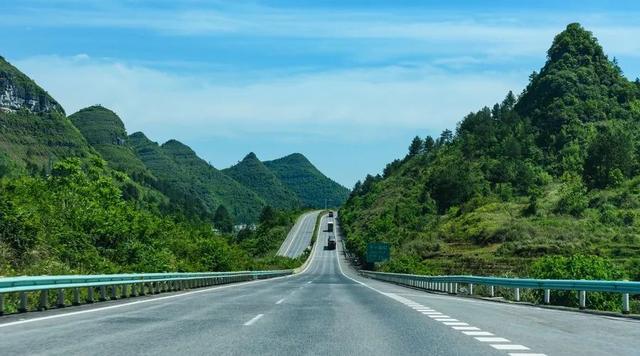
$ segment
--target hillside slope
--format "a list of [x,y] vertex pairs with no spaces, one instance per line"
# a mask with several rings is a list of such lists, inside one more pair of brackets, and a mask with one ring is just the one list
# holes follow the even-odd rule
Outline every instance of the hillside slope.
[[[531,275],[558,278],[610,278],[585,272],[608,266],[598,258],[609,259],[618,266],[610,270],[624,271],[627,278],[639,279],[640,251],[640,158],[640,81],[628,81],[615,63],[609,60],[593,35],[578,24],[571,24],[553,40],[544,68],[531,76],[531,81],[519,98],[508,92],[503,102],[468,115],[460,122],[455,133],[445,130],[439,138],[413,139],[407,156],[388,165],[381,176],[368,176],[362,183],[358,182],[340,214],[351,249],[363,256],[368,242],[385,241],[392,243],[392,260],[377,268],[403,272]],[[535,264],[539,258],[585,255],[588,261],[579,267],[559,267],[568,260],[558,257],[554,274],[545,274],[539,269],[554,263]]]
[[93,106],[83,109],[69,116],[70,120],[80,131],[87,141],[108,163],[112,168],[126,173],[135,180],[141,183],[154,184],[156,179],[137,156],[128,141],[129,139],[123,122],[114,112],[101,106]]
[[285,209],[293,209],[299,207],[300,202],[295,194],[283,185],[273,172],[268,169],[257,157],[252,151],[241,161],[232,167],[222,170],[222,172],[256,193],[269,205],[276,208]]
[[95,154],[78,131],[65,116],[63,108],[45,91],[24,74],[0,57],[0,176],[10,174],[36,173],[49,172],[54,161],[66,157],[78,157],[84,159]]
[[176,140],[170,140],[161,145],[161,150],[175,163],[194,186],[202,187],[203,191],[201,193],[204,197],[208,197],[216,206],[222,204],[227,208],[234,218],[236,223],[251,223],[257,221],[259,215],[265,204],[264,200],[251,190],[242,185],[215,168],[205,161],[197,156],[195,152],[189,147]]
[[304,206],[317,208],[324,207],[326,202],[331,207],[340,206],[345,200],[349,194],[349,190],[327,177],[321,172],[303,155],[298,153],[295,153],[275,160],[263,162],[265,166],[275,174],[285,186],[295,193]]

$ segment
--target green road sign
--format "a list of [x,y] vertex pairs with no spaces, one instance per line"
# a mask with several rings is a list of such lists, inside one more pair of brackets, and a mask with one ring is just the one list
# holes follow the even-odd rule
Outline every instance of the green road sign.
[[382,262],[388,260],[390,256],[390,245],[387,243],[368,243],[367,248],[366,257],[367,263]]

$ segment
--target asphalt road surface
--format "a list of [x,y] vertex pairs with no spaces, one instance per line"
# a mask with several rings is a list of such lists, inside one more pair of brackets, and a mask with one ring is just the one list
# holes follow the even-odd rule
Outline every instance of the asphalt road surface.
[[277,255],[293,258],[299,257],[310,244],[311,242],[317,218],[320,211],[313,211],[304,214],[298,219],[278,251]]
[[[340,241],[337,250],[325,250],[327,233],[322,231],[312,253],[311,262],[303,273],[292,276],[147,297],[133,298],[87,306],[0,317],[0,355],[45,354],[70,355],[312,355],[638,355],[640,348],[640,322],[634,320],[433,294],[359,277],[344,261]],[[326,229],[327,216],[322,219],[322,230]]]

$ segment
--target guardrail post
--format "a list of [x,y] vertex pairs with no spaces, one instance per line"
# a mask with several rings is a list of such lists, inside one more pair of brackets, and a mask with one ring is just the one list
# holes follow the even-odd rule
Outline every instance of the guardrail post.
[[48,290],[44,289],[45,290],[41,290],[40,294],[40,298],[38,310],[43,311],[47,309],[48,307]]
[[73,291],[73,299],[72,304],[75,305],[79,305],[80,303],[79,289],[78,288],[74,288]]
[[111,288],[111,300],[116,300],[117,298],[117,285],[112,285]]
[[18,310],[20,313],[27,312],[27,296],[25,292],[20,292],[19,296],[20,302]]
[[622,296],[622,311],[624,314],[628,314],[630,313],[629,300],[629,293],[623,293]]
[[518,302],[520,302],[520,288],[515,288],[515,300]]
[[586,307],[586,291],[579,291],[579,308],[581,309],[585,309]]
[[87,303],[93,303],[94,301],[94,287],[88,287],[87,294]]
[[493,286],[490,286],[490,295],[491,297],[495,297],[495,286],[491,285]]
[[544,292],[544,303],[546,304],[550,304],[550,289],[545,289]]
[[4,294],[0,293],[0,315],[1,317],[4,313]]
[[128,285],[126,284],[122,284],[121,287],[121,298],[127,298],[128,294],[127,293]]
[[100,291],[100,301],[106,301],[106,286],[102,285],[101,285],[99,289]]
[[474,294],[473,291],[474,286],[471,282],[469,285],[469,295],[473,295]]
[[456,294],[458,294],[458,283],[454,283],[454,289],[453,293]]
[[64,294],[64,290],[62,289],[58,289],[57,292],[57,302],[56,306],[59,308],[61,308],[65,307]]

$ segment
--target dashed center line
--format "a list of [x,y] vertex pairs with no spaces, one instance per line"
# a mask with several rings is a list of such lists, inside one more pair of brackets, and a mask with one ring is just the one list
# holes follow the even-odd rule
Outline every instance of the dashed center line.
[[283,298],[279,300],[274,304],[281,304],[285,299],[286,298]]
[[245,323],[244,322],[244,326],[249,326],[253,324],[258,320],[264,316],[264,314],[259,314],[253,318]]

